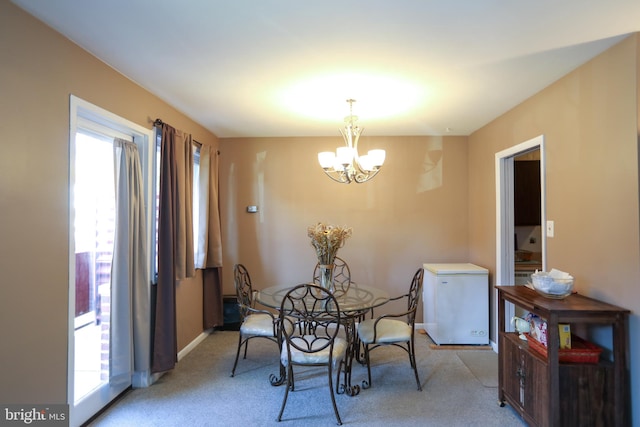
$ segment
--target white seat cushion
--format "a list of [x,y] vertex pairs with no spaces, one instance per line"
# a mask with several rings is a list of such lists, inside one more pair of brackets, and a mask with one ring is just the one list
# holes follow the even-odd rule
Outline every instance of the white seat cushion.
[[[392,319],[383,319],[378,322],[377,327],[376,343],[381,344],[396,342],[408,342],[411,338],[411,326],[403,321]],[[366,344],[372,344],[374,339],[374,327],[375,319],[369,319],[361,322],[358,326],[358,335],[361,341]]]
[[[240,330],[243,335],[264,336],[273,337],[274,335],[273,321],[272,317],[267,314],[261,313],[257,313],[246,316],[242,324]],[[294,326],[293,322],[284,322],[289,334],[293,330]]]
[[268,314],[259,313],[246,316],[241,326],[240,330],[243,335],[265,336],[274,337],[274,330],[273,319]]
[[[294,363],[305,364],[328,363],[330,352],[330,347],[327,347],[319,351],[307,353],[297,350],[295,347],[291,346],[291,358]],[[344,338],[337,337],[334,342],[333,355],[333,365],[335,366],[345,357],[347,346],[347,342]],[[323,341],[313,341],[313,336],[305,336],[303,337],[295,337],[291,339],[295,343],[297,342],[300,347],[305,348],[309,345],[304,342],[312,342],[311,349],[320,347],[326,343]],[[286,366],[288,361],[287,345],[283,345],[281,356],[281,363]]]

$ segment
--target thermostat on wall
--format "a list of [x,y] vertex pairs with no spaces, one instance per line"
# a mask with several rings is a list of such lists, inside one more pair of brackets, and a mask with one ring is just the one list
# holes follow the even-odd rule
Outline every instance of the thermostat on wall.
[[258,206],[254,205],[250,205],[252,206],[247,206],[247,212],[250,213],[254,213],[258,212]]

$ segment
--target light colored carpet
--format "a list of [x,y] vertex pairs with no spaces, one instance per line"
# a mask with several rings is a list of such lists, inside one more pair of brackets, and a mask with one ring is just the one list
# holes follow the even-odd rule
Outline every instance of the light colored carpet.
[[492,351],[457,351],[457,355],[480,383],[484,386],[498,388],[498,357],[496,353]]
[[[270,386],[268,376],[278,370],[277,348],[272,342],[255,340],[250,345],[247,360],[240,360],[234,379],[230,377],[239,333],[232,331],[218,331],[213,333],[178,363],[177,367],[149,388],[131,390],[91,423],[91,427],[224,426],[232,425],[296,427],[303,424],[307,427],[331,426],[336,424],[329,396],[325,371],[314,368],[296,376],[296,391],[291,393],[281,423],[276,421],[285,388]],[[472,358],[460,359],[461,352],[429,349],[429,340],[423,335],[416,335],[416,355],[423,392],[417,391],[414,377],[405,353],[395,348],[381,348],[372,352],[372,366],[373,386],[355,397],[336,395],[336,401],[345,426],[452,426],[505,427],[525,425],[509,406],[501,407],[497,404],[497,388],[486,386],[472,370],[481,371],[486,361]],[[353,373],[354,383],[366,379],[366,367],[356,364]]]

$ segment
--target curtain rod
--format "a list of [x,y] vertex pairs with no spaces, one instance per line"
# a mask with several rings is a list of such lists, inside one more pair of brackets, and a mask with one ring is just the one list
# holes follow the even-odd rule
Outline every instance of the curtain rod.
[[[164,123],[160,118],[156,118],[154,122],[153,123],[154,127],[161,127]],[[200,146],[202,146],[202,143],[194,139],[194,140],[192,141]],[[219,151],[218,154],[220,154]]]

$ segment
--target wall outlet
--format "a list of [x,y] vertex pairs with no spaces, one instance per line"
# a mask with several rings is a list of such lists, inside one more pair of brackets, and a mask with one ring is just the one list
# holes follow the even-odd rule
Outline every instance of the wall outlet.
[[554,237],[554,221],[549,220],[547,221],[546,222],[546,237]]

